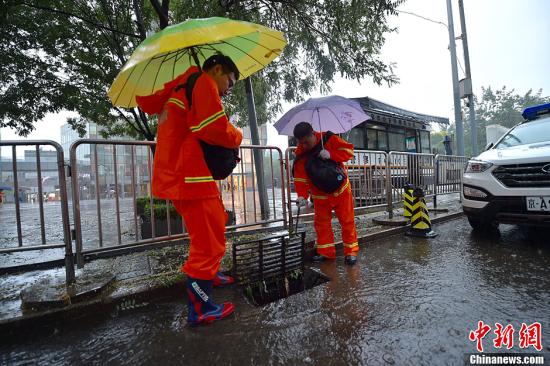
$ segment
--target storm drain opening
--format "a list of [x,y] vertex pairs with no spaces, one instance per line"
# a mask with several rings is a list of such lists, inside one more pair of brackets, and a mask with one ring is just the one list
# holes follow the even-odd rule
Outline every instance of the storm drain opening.
[[260,306],[298,293],[329,281],[329,278],[318,272],[311,269],[306,269],[304,264],[305,254],[305,231],[294,234],[285,233],[248,241],[233,243],[233,264],[232,273],[238,285],[240,285],[246,298],[254,305]]

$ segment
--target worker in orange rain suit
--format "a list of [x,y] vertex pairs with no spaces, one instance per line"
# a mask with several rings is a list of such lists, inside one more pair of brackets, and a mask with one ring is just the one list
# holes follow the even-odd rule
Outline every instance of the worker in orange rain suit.
[[135,99],[142,110],[150,114],[159,114],[157,142],[153,167],[153,195],[159,198],[170,199],[184,220],[190,239],[190,249],[188,258],[181,270],[187,274],[188,314],[188,323],[193,326],[222,319],[230,315],[234,310],[233,304],[228,302],[218,305],[212,301],[212,286],[233,283],[233,278],[219,273],[220,263],[226,249],[225,226],[227,218],[219,190],[206,163],[199,140],[211,144],[236,149],[242,141],[242,133],[230,124],[221,102],[221,96],[227,93],[239,77],[239,71],[231,59],[223,55],[216,55],[207,59],[203,65],[202,72],[195,81],[192,91],[191,104],[186,98],[186,82],[191,75],[201,71],[196,67],[191,67],[183,74],[165,85],[163,89],[152,95]]
[[[298,206],[306,206],[310,191],[314,202],[314,225],[317,237],[316,244],[316,255],[311,259],[315,262],[320,262],[329,259],[335,259],[336,255],[334,235],[331,224],[332,216],[332,210],[334,210],[341,226],[345,260],[346,264],[352,265],[356,264],[356,256],[359,249],[354,216],[354,204],[350,184],[348,179],[334,192],[329,194],[322,191],[313,185],[307,175],[305,167],[308,157],[308,151],[319,145],[325,133],[315,132],[310,124],[306,122],[300,122],[295,127],[293,133],[299,143],[295,152],[296,156],[294,167],[294,175],[295,189],[298,195]],[[319,153],[319,158],[330,159],[340,164],[343,169],[343,163],[353,158],[353,145],[334,135],[329,138],[324,147]]]

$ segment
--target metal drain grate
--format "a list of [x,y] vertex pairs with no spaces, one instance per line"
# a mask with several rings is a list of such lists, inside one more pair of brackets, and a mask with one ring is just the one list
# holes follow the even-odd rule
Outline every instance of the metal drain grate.
[[233,265],[232,272],[233,276],[238,284],[243,285],[254,283],[261,282],[274,277],[284,277],[297,270],[303,272],[304,268],[305,246],[305,232],[300,232],[290,235],[288,233],[270,236],[243,242],[235,242],[232,246]]

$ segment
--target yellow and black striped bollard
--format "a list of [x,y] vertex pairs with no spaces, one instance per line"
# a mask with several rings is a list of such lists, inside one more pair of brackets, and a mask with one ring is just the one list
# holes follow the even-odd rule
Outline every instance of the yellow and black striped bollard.
[[413,193],[413,189],[414,189],[413,185],[409,184],[405,184],[403,188],[404,192],[403,193],[403,213],[404,217],[410,219],[412,215],[413,201],[414,200]]
[[431,227],[431,223],[428,212],[425,200],[425,194],[421,188],[418,187],[413,190],[413,200],[411,222],[411,228],[404,235],[410,236],[426,238],[432,238],[439,235],[433,231]]

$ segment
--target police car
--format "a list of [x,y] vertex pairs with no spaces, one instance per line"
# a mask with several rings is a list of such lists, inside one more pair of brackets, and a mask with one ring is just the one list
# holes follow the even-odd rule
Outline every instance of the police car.
[[488,149],[468,162],[463,178],[462,197],[463,210],[473,230],[480,231],[495,227],[500,223],[550,227],[550,103],[526,108],[521,115],[526,119],[512,128],[494,144],[489,145]]

